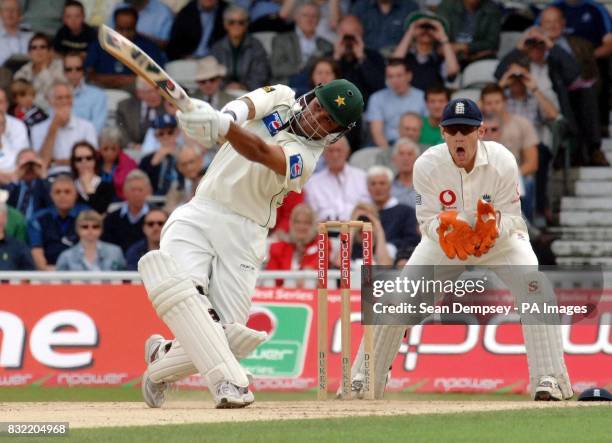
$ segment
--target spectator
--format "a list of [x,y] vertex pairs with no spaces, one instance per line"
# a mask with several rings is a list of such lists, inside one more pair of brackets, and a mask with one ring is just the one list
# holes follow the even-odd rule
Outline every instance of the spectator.
[[203,100],[210,104],[214,109],[219,110],[228,103],[235,99],[221,88],[227,72],[226,67],[220,64],[214,56],[207,56],[199,61],[195,79],[198,85],[198,91],[192,96]]
[[[274,242],[270,245],[268,262],[266,266],[266,270],[294,270],[317,269],[318,258],[317,239],[317,220],[315,212],[306,203],[302,203],[295,206],[290,215],[288,239]],[[275,284],[279,286],[292,287],[289,281],[284,282],[282,279],[278,279]],[[297,283],[297,287],[304,287],[304,282],[300,280],[290,282]]]
[[423,117],[423,125],[418,142],[428,147],[436,144],[444,143],[439,126],[442,116],[443,111],[450,99],[450,92],[442,86],[434,86],[425,91],[425,100],[427,108],[427,116]]
[[[572,57],[581,68],[580,75],[569,87],[569,98],[571,106],[575,111],[576,123],[580,131],[579,139],[587,142],[587,149],[591,147],[595,148],[601,144],[601,137],[604,133],[608,136],[609,108],[606,94],[610,85],[604,81],[606,66],[600,71],[593,46],[588,40],[576,35],[569,35],[564,32],[566,25],[563,15],[557,7],[548,7],[541,14],[541,28],[543,33],[553,42],[555,47],[559,47]],[[591,162],[595,165],[605,165],[600,148],[591,153]],[[596,109],[603,106],[603,111],[599,108],[599,120],[596,115]],[[597,95],[605,98],[598,101]]]
[[145,238],[138,241],[128,248],[125,254],[127,265],[127,270],[136,271],[138,262],[143,255],[150,251],[159,249],[161,233],[162,229],[168,218],[168,213],[162,209],[156,208],[152,208],[145,216],[143,226],[143,231]]
[[404,61],[400,59],[390,59],[386,67],[386,75],[387,87],[371,96],[367,108],[366,119],[369,123],[371,135],[375,145],[381,147],[389,147],[398,137],[398,129],[400,116],[406,112],[412,111],[422,116],[426,114],[426,110],[423,91],[411,86],[412,73]]
[[61,253],[57,261],[56,270],[61,271],[116,271],[125,269],[125,260],[121,250],[118,246],[104,242],[99,240],[102,233],[102,221],[103,217],[97,212],[92,210],[84,210],[76,217],[76,232],[79,238],[79,242]]
[[[88,74],[89,81],[96,84],[101,87],[106,88],[131,89],[137,76],[126,66],[118,61],[101,47],[99,42],[96,39],[89,47],[85,64]],[[114,10],[113,16],[115,25],[114,29],[124,37],[133,42],[161,66],[165,64],[165,56],[155,43],[136,32],[138,17],[138,13],[133,7],[125,7]]]
[[10,139],[6,136],[6,118],[4,114],[0,113],[0,185],[6,185],[13,181],[15,177],[17,155],[20,149],[11,145]]
[[365,30],[364,42],[367,47],[380,51],[386,49],[394,47],[399,43],[402,37],[404,21],[409,14],[418,9],[418,5],[412,0],[356,0],[350,11],[364,24]]
[[63,79],[62,61],[54,59],[51,44],[51,40],[44,34],[36,33],[30,40],[28,48],[28,52],[31,61],[22,66],[15,74],[14,79],[24,79],[31,82],[36,92],[35,103],[46,111],[49,107],[47,97],[53,86],[54,82]]
[[91,144],[85,141],[80,141],[75,144],[72,150],[70,161],[71,172],[74,178],[76,188],[78,195],[78,202],[89,206],[100,214],[104,214],[114,197],[113,184],[101,180],[100,173],[101,160],[97,151]]
[[165,208],[168,212],[172,212],[175,208],[189,201],[194,195],[200,180],[204,175],[206,170],[204,161],[204,157],[200,148],[194,144],[189,144],[182,147],[178,153],[176,163],[176,167],[182,178],[170,191],[166,196]]
[[600,79],[599,107],[601,127],[608,137],[609,119],[609,86],[611,82],[610,73],[610,56],[612,52],[612,25],[609,12],[602,4],[594,0],[557,0],[551,5],[560,9],[565,19],[565,29],[568,34],[581,37],[592,43],[597,61]]
[[296,25],[295,31],[276,35],[272,42],[271,65],[273,79],[271,83],[282,83],[298,89],[302,92],[308,88],[308,71],[313,61],[318,57],[330,55],[333,49],[332,44],[316,35],[316,30],[320,16],[318,5],[311,3],[305,3],[296,9],[295,18]]
[[533,124],[524,117],[510,113],[507,109],[505,96],[502,88],[496,84],[489,84],[482,89],[481,94],[482,111],[486,114],[495,114],[500,118],[502,125],[502,131],[500,137],[500,142],[513,153],[517,161],[524,186],[524,196],[521,200],[524,215],[528,220],[533,221],[533,212],[535,200],[535,184],[534,175],[538,168],[538,147],[539,141]]
[[267,84],[270,77],[270,67],[268,57],[264,48],[260,42],[247,32],[248,22],[248,14],[246,10],[237,6],[231,6],[224,11],[224,25],[227,35],[216,42],[211,49],[211,54],[223,65],[227,68],[227,74],[225,78],[225,88],[250,91]]
[[223,25],[223,13],[228,4],[222,0],[191,0],[175,17],[166,51],[169,59],[173,60],[191,57],[199,58],[208,55],[213,44],[224,36],[225,32]]
[[33,214],[42,209],[50,207],[53,203],[50,198],[50,187],[49,182],[45,179],[46,171],[42,162],[38,157],[33,149],[27,148],[20,151],[17,155],[17,160],[16,181],[10,184],[7,188],[9,192],[7,203],[11,206],[17,209],[29,220],[32,218]]
[[413,186],[413,172],[414,164],[420,153],[419,147],[413,140],[405,138],[400,138],[395,143],[393,149],[393,155],[392,160],[397,174],[392,183],[391,194],[401,204],[416,208],[416,193]]
[[404,58],[414,75],[413,85],[424,91],[434,86],[442,87],[445,82],[453,82],[459,71],[459,65],[447,34],[447,23],[439,16],[429,11],[415,11],[406,20],[407,30],[398,46],[394,49],[393,58]]
[[57,259],[62,252],[77,243],[78,239],[75,229],[75,219],[81,211],[88,208],[76,203],[77,192],[72,178],[66,174],[59,174],[51,185],[51,198],[54,206],[36,212],[28,222],[28,233],[30,241],[32,256],[38,270],[55,270],[55,264]]
[[[5,235],[21,241],[27,244],[28,243],[27,230],[27,225],[25,217],[16,208],[12,207],[7,204],[7,222],[5,226]],[[0,189],[0,203],[6,203],[10,195],[9,191],[5,189]]]
[[90,44],[97,39],[97,34],[95,29],[85,22],[85,11],[81,2],[74,0],[67,0],[64,5],[63,14],[63,26],[56,32],[53,42],[53,47],[56,53],[64,55],[70,52],[86,53]]
[[420,239],[416,214],[414,207],[399,203],[398,199],[392,196],[393,171],[385,166],[372,166],[367,173],[367,187],[372,201],[377,209],[381,224],[385,233],[385,237],[388,245],[394,247],[390,248],[391,258],[395,258],[397,250],[403,250],[417,245]]
[[516,63],[512,63],[504,73],[498,83],[500,87],[504,89],[507,99],[507,107],[509,112],[523,116],[533,123],[538,133],[539,137],[546,145],[551,146],[551,141],[550,131],[545,125],[552,122],[559,116],[558,103],[557,97],[551,89],[552,97],[550,98],[539,88],[528,68]]
[[175,118],[168,114],[164,114],[157,117],[154,121],[152,127],[155,132],[155,137],[159,142],[160,146],[158,150],[142,158],[140,162],[139,168],[147,174],[151,182],[153,195],[165,196],[171,188],[175,185],[178,179],[175,156],[178,150],[177,140],[178,134],[177,122]]
[[98,133],[105,127],[108,112],[107,99],[106,93],[101,89],[95,86],[87,84],[84,77],[84,64],[83,59],[79,53],[71,52],[64,56],[63,61],[63,68],[65,77],[69,81],[73,88],[74,98],[73,111],[76,116],[89,121],[93,124]]
[[165,113],[162,98],[155,88],[139,77],[136,81],[136,96],[127,98],[121,101],[117,107],[117,124],[122,134],[122,144],[126,145],[130,148],[138,150],[143,142],[147,131],[156,117]]
[[8,208],[5,202],[0,202],[0,271],[23,271],[35,269],[33,260],[30,252],[25,243],[10,236],[5,231],[8,219]]
[[28,46],[33,33],[21,30],[21,7],[18,0],[2,0],[0,3],[0,18],[2,22],[3,29],[0,35],[0,65],[4,65],[13,56],[22,56],[25,61],[28,50]]
[[71,85],[65,80],[58,80],[53,84],[48,97],[52,110],[51,116],[45,120],[33,126],[31,132],[32,146],[40,154],[41,160],[49,167],[49,174],[52,175],[63,171],[68,173],[70,155],[72,148],[77,141],[85,140],[95,146],[97,142],[97,135],[94,126],[88,121],[78,117],[72,112],[73,102],[73,91]]
[[268,31],[278,33],[293,31],[293,23],[291,23],[291,13],[294,7],[294,0],[236,0],[234,3],[250,11],[251,21],[249,28],[250,32],[263,32]]
[[453,49],[461,65],[464,66],[471,62],[479,59],[495,57],[498,49],[502,19],[500,8],[491,0],[443,0],[436,12],[449,24],[449,35]]
[[[27,130],[29,135],[32,126],[45,120],[48,116],[46,112],[36,105],[34,104],[35,92],[33,85],[28,81],[24,79],[18,79],[11,82],[10,93],[14,104],[10,112],[15,117],[26,124]],[[8,123],[8,117],[7,115],[7,125]]]
[[276,224],[270,236],[270,237],[274,236],[276,238],[286,238],[289,231],[290,219],[294,208],[305,201],[305,192],[299,193],[291,191],[285,197],[281,205],[277,209],[276,220]]
[[363,39],[364,32],[362,24],[356,16],[347,16],[342,18],[338,26],[338,37],[334,45],[334,51],[333,55],[334,59],[339,65],[342,77],[352,82],[359,88],[363,95],[366,102],[373,93],[385,87],[385,80],[384,59],[380,53],[376,50],[365,46]]
[[[338,37],[337,33],[338,25],[342,17],[348,14],[352,0],[313,0],[319,7],[321,17],[320,18],[316,33],[319,36],[330,42],[335,42]],[[301,0],[302,3],[309,0]]]
[[125,200],[118,209],[108,214],[104,221],[104,231],[102,240],[118,245],[125,252],[130,246],[145,237],[142,230],[144,217],[149,211],[149,206],[146,202],[151,193],[151,185],[148,177],[142,170],[136,169],[130,172],[125,179],[124,188]]
[[[138,21],[136,31],[152,41],[159,47],[163,49],[167,45],[174,18],[172,11],[166,4],[159,0],[129,0],[124,3],[123,2],[116,6],[115,10],[122,7],[131,6],[135,8],[138,13]],[[111,19],[110,26],[115,26]]]
[[8,98],[5,90],[0,88],[0,112],[4,113],[6,118],[6,134],[12,145],[19,147],[21,149],[26,148],[30,146],[27,127],[22,121],[8,114],[9,106]]
[[493,141],[499,143],[501,143],[502,124],[500,116],[496,114],[485,114],[484,116],[483,125],[485,129],[485,134],[482,140],[489,141]]
[[113,184],[114,190],[114,194],[121,200],[125,199],[123,192],[125,179],[130,172],[138,167],[133,159],[123,152],[120,143],[120,131],[116,128],[110,128],[106,127],[100,135],[100,155],[102,160],[100,173],[102,181]]
[[51,36],[55,34],[61,26],[62,22],[62,3],[56,3],[55,1],[41,0],[28,0],[23,2],[24,6],[24,16],[23,21],[32,31],[42,33]]
[[[373,243],[373,265],[390,266],[393,264],[393,259],[390,253],[393,253],[395,248],[387,243],[385,233],[380,220],[377,209],[374,205],[362,202],[356,205],[350,217],[351,220],[358,220],[372,223],[373,231],[372,235]],[[354,234],[353,239],[351,267],[352,271],[360,271],[363,261],[361,241],[361,236]]]
[[420,114],[413,112],[405,112],[400,118],[398,128],[398,134],[400,138],[408,138],[416,143],[420,140],[422,128],[423,128],[424,118]]
[[348,164],[347,160],[350,152],[350,148],[344,136],[336,142],[326,147],[323,154],[326,164],[326,168],[312,176],[305,186],[306,196],[306,201],[313,209],[317,215],[318,220],[349,220],[352,211],[356,204],[363,201],[369,201],[367,190],[365,172]]
[[314,61],[311,67],[309,76],[310,80],[310,87],[313,88],[320,84],[325,84],[341,77],[339,65],[333,59],[326,57],[320,57]]

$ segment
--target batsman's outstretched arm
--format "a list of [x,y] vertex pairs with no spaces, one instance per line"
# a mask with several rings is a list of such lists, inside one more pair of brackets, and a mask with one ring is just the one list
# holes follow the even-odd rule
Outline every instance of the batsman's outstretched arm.
[[257,135],[241,127],[235,123],[230,123],[230,125],[226,138],[234,149],[247,159],[265,166],[282,176],[286,176],[286,159],[284,151],[281,146],[268,144]]

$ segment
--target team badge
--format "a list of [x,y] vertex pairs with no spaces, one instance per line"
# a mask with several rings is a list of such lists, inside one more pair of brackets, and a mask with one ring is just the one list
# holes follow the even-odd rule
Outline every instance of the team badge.
[[461,114],[461,115],[465,114],[465,104],[462,102],[458,102],[455,107],[455,114]]
[[271,136],[275,136],[279,131],[283,124],[282,120],[278,112],[276,111],[264,117],[263,121],[268,131]]
[[265,86],[261,88],[267,93],[273,92],[275,89],[273,87],[269,86]]
[[491,196],[488,194],[483,194],[482,196],[482,200],[486,201],[487,203],[491,203]]
[[439,194],[439,199],[443,206],[448,207],[452,206],[456,201],[457,199],[456,195],[452,190],[448,189],[443,191]]
[[345,101],[345,97],[337,96],[338,97],[334,100],[338,107],[344,106],[346,105]]
[[290,179],[294,179],[299,177],[302,175],[303,167],[303,162],[302,158],[300,154],[295,154],[290,156],[289,161],[290,165]]

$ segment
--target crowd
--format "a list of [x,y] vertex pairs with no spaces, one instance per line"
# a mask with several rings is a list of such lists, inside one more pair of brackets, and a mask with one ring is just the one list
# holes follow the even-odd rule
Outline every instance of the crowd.
[[[99,46],[96,28],[104,22],[142,48],[161,65],[195,60],[197,68],[190,96],[206,100],[217,110],[246,91],[274,83],[288,84],[299,96],[319,84],[343,77],[358,85],[366,101],[366,113],[354,130],[327,148],[303,194],[290,193],[278,210],[278,225],[271,234],[266,269],[305,269],[315,267],[317,221],[335,219],[366,219],[374,223],[375,263],[402,266],[419,239],[411,171],[419,153],[443,141],[438,126],[443,110],[453,94],[462,94],[462,73],[482,60],[496,60],[488,82],[476,86],[486,125],[486,139],[502,143],[515,155],[522,177],[521,200],[525,217],[539,227],[550,221],[547,184],[560,148],[570,152],[572,165],[610,166],[601,150],[601,137],[608,136],[612,27],[608,10],[594,0],[557,0],[541,9],[527,2],[495,2],[491,0],[130,0],[66,0],[61,9],[48,2],[0,0],[0,270],[134,270],[141,255],[158,247],[161,230],[171,211],[189,199],[216,153],[183,135],[175,118],[176,108]],[[513,46],[500,52],[500,43],[508,32],[520,35]],[[109,97],[121,90],[126,98],[113,105]],[[353,248],[354,264],[359,263],[360,248]]]

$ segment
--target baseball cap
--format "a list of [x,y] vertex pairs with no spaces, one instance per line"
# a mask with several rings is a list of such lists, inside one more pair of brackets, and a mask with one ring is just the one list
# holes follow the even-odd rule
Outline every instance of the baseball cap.
[[612,401],[612,394],[607,390],[603,388],[592,388],[586,390],[582,392],[577,401]]
[[456,98],[458,99],[451,100],[444,109],[440,126],[460,125],[479,126],[482,124],[483,118],[482,113],[475,102],[466,98]]
[[448,34],[448,25],[445,19],[438,15],[433,12],[425,10],[418,10],[410,14],[406,19],[404,23],[404,30],[407,30],[413,22],[422,19],[435,20],[442,24],[444,29]]
[[153,129],[157,129],[172,128],[177,127],[177,120],[172,115],[168,114],[163,114],[157,116],[154,120],[151,125]]

